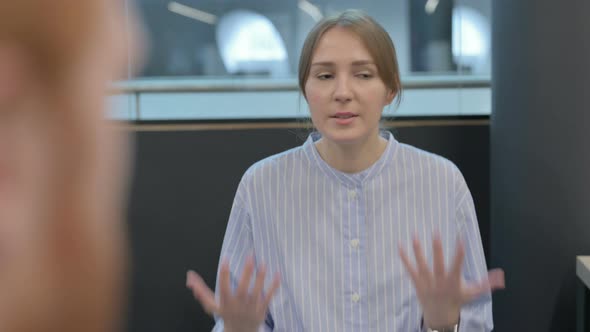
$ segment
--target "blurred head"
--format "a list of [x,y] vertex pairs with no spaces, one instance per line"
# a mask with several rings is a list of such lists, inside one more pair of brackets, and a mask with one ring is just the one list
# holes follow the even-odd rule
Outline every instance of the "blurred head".
[[126,140],[105,122],[105,95],[109,81],[126,76],[128,57],[134,56],[137,49],[138,27],[131,16],[131,29],[127,30],[123,0],[20,0],[0,2],[0,295],[0,329],[10,331],[113,331],[122,306],[124,278],[125,250],[122,216],[125,203]]
[[322,20],[314,27],[305,40],[299,62],[299,86],[309,105],[313,124],[324,137],[338,143],[346,144],[358,142],[378,133],[381,114],[384,107],[392,102],[401,92],[401,86],[397,61],[394,45],[386,31],[368,15],[356,10],[348,10],[339,15]]

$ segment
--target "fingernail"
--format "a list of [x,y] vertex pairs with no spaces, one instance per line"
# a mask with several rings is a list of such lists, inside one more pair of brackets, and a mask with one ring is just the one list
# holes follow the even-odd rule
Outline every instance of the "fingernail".
[[193,272],[189,270],[188,272],[187,270],[186,279],[186,286],[190,288],[191,279],[193,278],[193,274],[192,274]]

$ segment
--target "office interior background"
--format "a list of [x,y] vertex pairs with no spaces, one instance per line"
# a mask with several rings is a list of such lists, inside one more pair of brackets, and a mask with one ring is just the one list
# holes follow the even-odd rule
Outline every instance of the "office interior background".
[[495,331],[575,331],[588,317],[584,303],[587,289],[576,273],[576,256],[590,254],[589,153],[584,149],[588,124],[590,51],[588,46],[590,6],[587,1],[433,0],[176,0],[125,0],[139,9],[149,39],[147,60],[136,75],[131,73],[138,64],[130,62],[128,80],[112,82],[108,117],[135,135],[134,170],[128,220],[132,262],[127,331],[209,331],[213,324],[184,286],[186,269],[196,269],[213,288],[221,245],[235,190],[243,172],[255,161],[301,144],[308,131],[308,108],[297,86],[297,61],[305,36],[319,19],[349,8],[363,9],[387,29],[396,45],[403,86],[403,99],[384,110],[385,125],[400,141],[437,153],[455,162],[462,171],[474,197],[488,268],[505,268],[507,289],[494,295]]

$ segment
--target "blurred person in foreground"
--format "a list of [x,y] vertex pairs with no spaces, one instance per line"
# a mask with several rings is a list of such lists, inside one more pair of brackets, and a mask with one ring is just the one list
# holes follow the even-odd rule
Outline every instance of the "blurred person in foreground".
[[91,332],[116,331],[120,327],[125,297],[126,248],[123,217],[124,211],[128,148],[126,138],[105,120],[105,96],[109,82],[127,74],[127,61],[139,53],[139,29],[134,17],[126,17],[124,0],[0,0],[0,331],[80,331]]

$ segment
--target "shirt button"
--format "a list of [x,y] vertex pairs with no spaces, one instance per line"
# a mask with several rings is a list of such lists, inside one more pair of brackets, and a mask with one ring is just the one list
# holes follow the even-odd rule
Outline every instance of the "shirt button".
[[357,193],[356,192],[355,190],[349,190],[348,194],[349,198],[353,199],[356,198]]
[[355,292],[352,296],[352,300],[355,304],[356,303],[360,300],[360,296],[359,294]]
[[352,241],[351,239],[351,244],[352,248],[357,249],[359,244],[359,240],[357,239],[353,239]]

